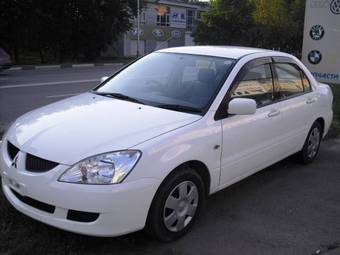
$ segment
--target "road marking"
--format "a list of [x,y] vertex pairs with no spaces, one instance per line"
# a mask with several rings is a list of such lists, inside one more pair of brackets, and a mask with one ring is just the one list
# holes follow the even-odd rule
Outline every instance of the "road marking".
[[81,80],[63,81],[50,82],[38,83],[22,84],[12,85],[0,86],[0,89],[7,89],[16,88],[29,87],[44,86],[59,85],[68,84],[83,83],[98,82],[101,80],[99,79],[89,79],[87,80]]
[[72,67],[94,67],[94,64],[73,64]]
[[22,70],[22,67],[12,67],[7,70],[10,71]]
[[47,65],[45,66],[36,66],[36,69],[47,69],[52,68],[50,69],[56,68],[60,68],[60,65]]
[[71,94],[66,94],[52,95],[46,97],[48,98],[52,98],[65,97],[78,95],[80,93],[73,93]]

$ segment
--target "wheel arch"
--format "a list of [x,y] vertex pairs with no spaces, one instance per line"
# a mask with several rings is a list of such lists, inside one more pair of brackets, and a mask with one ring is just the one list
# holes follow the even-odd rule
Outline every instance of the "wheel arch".
[[211,178],[210,173],[208,168],[203,162],[196,160],[193,160],[186,162],[177,167],[176,167],[175,171],[178,168],[185,167],[187,166],[193,169],[199,174],[203,181],[205,186],[206,191],[206,195],[209,195],[210,191],[211,182]]
[[169,172],[165,177],[159,186],[158,190],[163,184],[165,182],[173,175],[185,167],[188,167],[192,169],[202,178],[206,191],[206,195],[209,195],[210,191],[211,181],[211,176],[208,167],[202,161],[196,160],[190,160],[185,162],[184,162],[179,165]]
[[182,163],[169,172],[165,177],[158,187],[151,201],[148,211],[145,224],[145,228],[148,232],[149,224],[150,220],[151,222],[151,208],[154,206],[155,200],[161,189],[161,188],[167,180],[180,171],[185,167],[188,167],[192,169],[201,177],[204,184],[206,191],[205,189],[206,196],[208,196],[210,192],[211,179],[209,170],[207,166],[202,162],[198,160],[190,160],[183,163]]
[[325,126],[325,121],[323,117],[318,117],[313,123],[314,125],[315,122],[319,122],[321,126],[322,130],[321,129],[322,134],[322,138],[324,136]]

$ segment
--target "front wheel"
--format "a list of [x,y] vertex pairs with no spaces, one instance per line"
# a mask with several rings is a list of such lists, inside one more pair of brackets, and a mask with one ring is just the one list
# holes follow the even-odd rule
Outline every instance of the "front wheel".
[[191,168],[181,168],[164,180],[155,196],[150,209],[147,221],[146,229],[148,233],[160,241],[167,242],[175,240],[187,233],[194,223],[201,211],[202,207],[205,202],[205,188],[201,177]]
[[297,154],[298,158],[299,161],[304,164],[308,164],[312,162],[316,157],[318,153],[322,136],[322,128],[321,124],[317,120],[313,125],[310,130],[307,137],[302,150]]

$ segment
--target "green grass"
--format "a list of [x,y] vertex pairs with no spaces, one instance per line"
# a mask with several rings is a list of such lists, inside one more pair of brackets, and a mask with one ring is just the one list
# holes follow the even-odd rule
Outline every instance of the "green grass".
[[333,121],[328,134],[328,137],[333,138],[339,136],[340,132],[340,86],[339,84],[337,85],[331,85],[334,97],[333,104],[333,112],[334,116],[333,117]]

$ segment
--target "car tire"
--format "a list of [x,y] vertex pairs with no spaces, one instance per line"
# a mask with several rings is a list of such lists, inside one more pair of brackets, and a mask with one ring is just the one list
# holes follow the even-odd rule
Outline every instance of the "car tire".
[[150,208],[145,229],[150,236],[162,242],[169,242],[178,239],[189,231],[200,214],[205,205],[206,197],[206,192],[203,180],[199,174],[193,169],[189,167],[183,167],[178,169],[164,180],[157,191]]
[[319,121],[316,121],[312,126],[305,141],[304,145],[301,151],[297,153],[297,158],[300,163],[304,164],[308,164],[312,162],[316,157],[318,153],[322,137],[322,127]]

